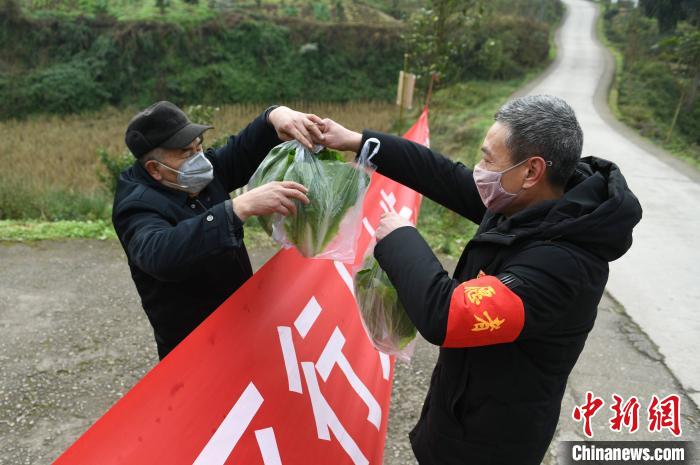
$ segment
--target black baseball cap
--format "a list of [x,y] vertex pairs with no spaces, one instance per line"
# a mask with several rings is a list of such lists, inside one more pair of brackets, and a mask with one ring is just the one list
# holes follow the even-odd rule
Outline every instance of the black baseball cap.
[[159,101],[134,116],[128,125],[125,136],[126,145],[135,157],[139,158],[157,147],[168,148],[181,148],[186,147],[206,130],[214,127],[212,126],[192,123],[184,112],[173,103],[166,101]]

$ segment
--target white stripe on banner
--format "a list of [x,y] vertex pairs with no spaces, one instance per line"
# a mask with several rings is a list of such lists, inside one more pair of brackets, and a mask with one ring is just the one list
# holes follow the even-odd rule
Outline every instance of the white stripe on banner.
[[312,297],[295,321],[295,326],[302,338],[305,338],[312,325],[314,324],[322,309],[315,297]]
[[354,371],[346,357],[341,351],[345,343],[345,338],[339,328],[336,327],[316,364],[316,367],[323,381],[326,382],[333,367],[337,365],[348,381],[353,389],[366,405],[368,409],[368,413],[367,420],[371,423],[379,430],[381,422],[381,407],[370,391]]
[[291,327],[281,326],[277,328],[286,371],[287,372],[289,391],[299,393],[303,393],[301,382],[301,378],[299,370],[298,361],[292,337],[292,332]]
[[410,220],[412,216],[413,212],[413,210],[409,208],[404,206],[405,207],[402,207],[400,212],[399,213],[400,216],[407,220]]
[[368,465],[369,461],[364,455],[354,440],[340,422],[337,416],[320,391],[316,375],[316,371],[312,362],[301,362],[302,367],[312,405],[312,409],[319,439],[330,441],[330,431],[338,441],[343,449],[351,459],[355,465]]
[[334,261],[334,265],[340,276],[343,280],[353,296],[354,296],[354,285],[352,277],[347,268],[342,262],[338,261]]
[[244,432],[251,422],[263,402],[263,397],[251,381],[229,412],[214,434],[194,462],[193,465],[217,465],[224,464]]
[[373,237],[375,236],[376,232],[372,226],[371,225],[369,221],[365,216],[362,221],[363,224],[368,233]]
[[387,380],[389,379],[390,369],[390,359],[388,355],[382,352],[378,352],[380,359],[382,369],[382,373],[383,379]]
[[269,428],[254,431],[263,460],[264,465],[282,465],[277,444],[275,437],[273,428]]
[[393,213],[396,213],[395,207],[396,203],[396,198],[393,192],[390,192],[388,195],[382,188],[380,191],[381,198],[382,197],[388,206],[389,210]]

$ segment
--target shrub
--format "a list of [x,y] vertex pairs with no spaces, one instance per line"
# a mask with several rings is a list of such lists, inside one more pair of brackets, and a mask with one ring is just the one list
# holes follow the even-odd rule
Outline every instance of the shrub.
[[30,78],[24,94],[28,100],[27,105],[31,108],[36,108],[48,113],[73,113],[89,109],[95,109],[107,102],[110,96],[95,79],[93,64],[89,62],[75,60],[68,63],[58,63],[46,69],[37,71]]
[[107,192],[113,194],[115,193],[119,177],[121,172],[129,167],[134,163],[135,159],[131,153],[127,151],[115,154],[108,152],[105,148],[100,148],[97,153],[100,164],[97,171],[98,178]]

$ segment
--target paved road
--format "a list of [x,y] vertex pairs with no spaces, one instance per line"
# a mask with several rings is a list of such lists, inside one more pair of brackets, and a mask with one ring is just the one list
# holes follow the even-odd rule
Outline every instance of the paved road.
[[635,230],[633,247],[622,259],[612,263],[608,290],[653,342],[667,365],[696,403],[700,406],[700,366],[698,362],[696,345],[700,332],[700,289],[698,282],[700,251],[698,244],[700,225],[700,189],[698,172],[666,154],[658,148],[642,140],[612,117],[605,101],[614,65],[607,51],[596,38],[595,23],[597,8],[593,3],[582,0],[563,0],[569,12],[560,32],[557,62],[545,77],[526,91],[531,94],[552,94],[563,98],[574,107],[584,132],[584,155],[593,155],[609,159],[618,164],[644,209],[643,219]]

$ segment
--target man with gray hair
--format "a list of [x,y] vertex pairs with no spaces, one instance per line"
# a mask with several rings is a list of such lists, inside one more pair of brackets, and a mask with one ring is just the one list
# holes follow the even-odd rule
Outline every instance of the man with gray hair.
[[419,464],[471,464],[539,465],[554,434],[567,381],[595,321],[598,306],[608,278],[608,263],[622,256],[632,244],[632,229],[641,219],[641,208],[615,163],[594,157],[581,158],[583,134],[572,108],[558,97],[542,95],[514,99],[499,109],[481,147],[482,160],[472,170],[422,146],[397,137],[366,130],[362,135],[327,119],[322,122],[326,145],[337,149],[358,151],[368,138],[377,138],[382,145],[373,160],[380,173],[407,186],[480,225],[475,235],[467,245],[451,278],[413,225],[397,214],[385,213],[376,231],[375,257],[392,282],[410,318],[426,341],[441,347],[420,418],[409,437]]

